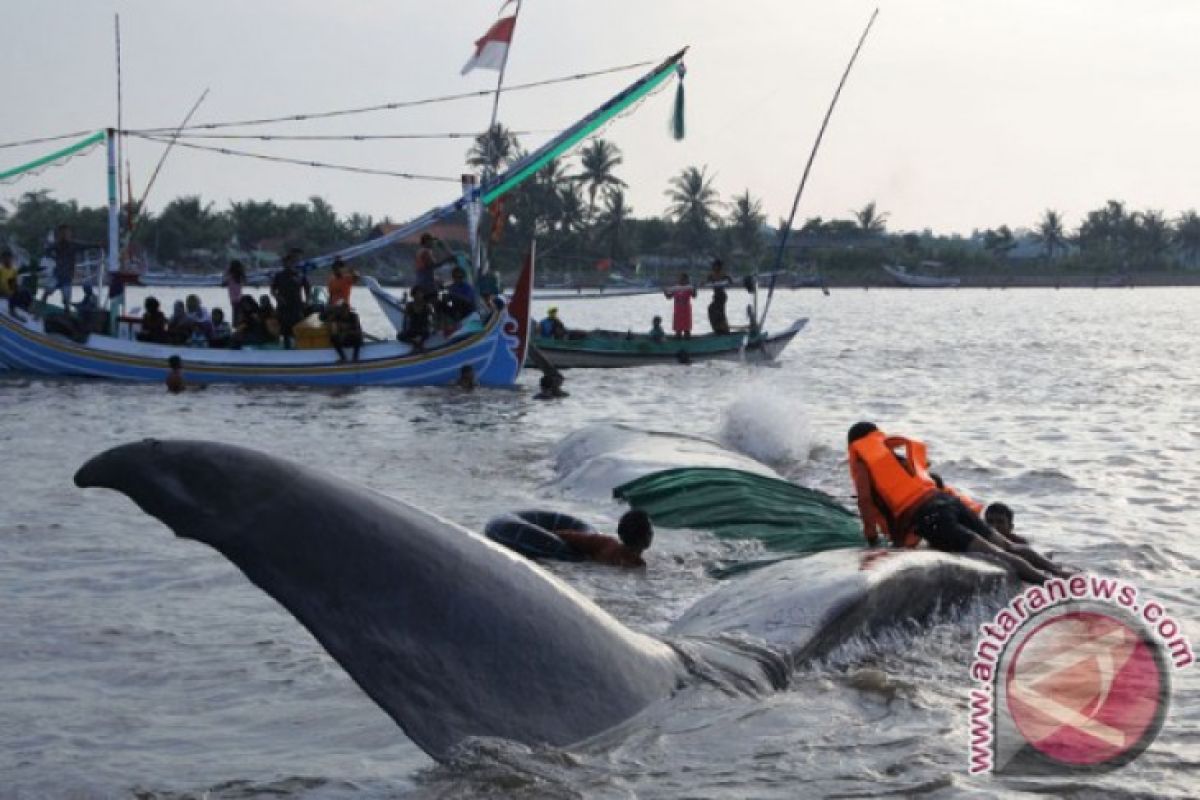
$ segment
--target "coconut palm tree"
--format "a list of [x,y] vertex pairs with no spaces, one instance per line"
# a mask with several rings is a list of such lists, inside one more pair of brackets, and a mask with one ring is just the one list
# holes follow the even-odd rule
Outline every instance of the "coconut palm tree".
[[1148,210],[1131,215],[1131,224],[1128,236],[1128,243],[1132,252],[1143,265],[1150,267],[1158,265],[1171,246],[1171,228],[1162,211]]
[[878,212],[876,201],[871,201],[860,210],[851,212],[857,222],[862,233],[868,235],[882,235],[886,230],[886,219],[890,215],[886,212]]
[[761,233],[766,217],[762,210],[762,202],[752,196],[747,188],[742,194],[735,197],[728,220],[730,231],[734,244],[753,260],[761,253],[763,243]]
[[1067,238],[1064,231],[1062,218],[1058,211],[1047,209],[1038,224],[1031,238],[1042,246],[1047,256],[1052,261],[1055,257],[1056,253],[1065,251],[1067,247]]
[[581,171],[571,178],[586,189],[588,196],[588,219],[594,216],[597,192],[608,187],[625,187],[627,184],[613,174],[613,170],[623,162],[619,147],[603,139],[597,138],[585,145],[581,151]]
[[606,240],[608,246],[607,250],[609,257],[616,259],[624,255],[624,242],[626,229],[634,211],[627,205],[623,190],[610,187],[604,191],[604,206],[597,219],[596,226],[597,234]]
[[498,173],[502,167],[515,161],[521,150],[517,137],[501,123],[497,123],[487,131],[479,135],[468,152],[467,163],[472,166],[479,167],[493,174]]
[[1172,236],[1173,243],[1178,247],[1189,264],[1195,265],[1200,255],[1200,215],[1194,210],[1188,210],[1181,215],[1176,222]]
[[712,229],[720,220],[717,209],[720,205],[718,194],[712,186],[714,178],[707,175],[707,166],[700,168],[689,166],[671,179],[666,194],[670,202],[667,211],[668,216],[679,226],[685,245],[697,249],[707,244]]

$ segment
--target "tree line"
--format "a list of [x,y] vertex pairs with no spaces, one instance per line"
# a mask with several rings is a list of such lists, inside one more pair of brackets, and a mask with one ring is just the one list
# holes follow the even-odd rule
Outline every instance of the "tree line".
[[[502,218],[495,259],[502,267],[515,266],[524,243],[537,236],[543,270],[588,274],[598,261],[626,267],[634,257],[666,263],[705,265],[711,257],[722,257],[744,269],[769,266],[786,221],[768,227],[761,201],[747,189],[727,199],[719,194],[707,166],[688,166],[672,177],[664,191],[664,207],[660,214],[637,217],[626,196],[627,183],[618,175],[624,159],[618,146],[598,137],[583,145],[576,158],[552,160],[489,211]],[[953,270],[1006,270],[1017,257],[1038,268],[1055,270],[1130,271],[1195,266],[1200,258],[1200,215],[1190,209],[1172,220],[1157,210],[1134,211],[1115,200],[1087,213],[1078,228],[1069,231],[1060,212],[1048,209],[1031,228],[1015,230],[1006,225],[974,233],[968,237],[887,231],[887,217],[874,201],[837,219],[810,218],[791,233],[783,267],[833,272],[872,269],[885,262],[913,263],[934,260]],[[305,203],[278,204],[268,200],[233,201],[223,210],[195,195],[175,198],[155,214],[127,207],[134,247],[156,265],[218,269],[230,252],[250,253],[261,247],[299,247],[309,253],[325,252],[367,240],[392,220],[359,213],[340,215],[327,201],[314,195]],[[78,240],[101,242],[107,237],[107,209],[55,199],[47,189],[22,194],[7,208],[0,204],[0,236],[37,256],[49,231],[62,222],[71,225]],[[527,155],[517,136],[500,124],[477,138],[466,155],[469,165],[495,175]],[[397,267],[407,265],[407,255],[391,249],[364,266]]]

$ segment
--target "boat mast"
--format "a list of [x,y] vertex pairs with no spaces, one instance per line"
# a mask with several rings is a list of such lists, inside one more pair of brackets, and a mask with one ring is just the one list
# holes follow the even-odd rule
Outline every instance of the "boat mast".
[[[120,244],[119,219],[118,178],[117,149],[117,131],[110,127],[106,132],[107,175],[108,191],[108,235],[107,270],[110,276],[119,271],[119,250]],[[97,288],[98,292],[103,289],[103,282]]]
[[780,239],[772,272],[771,284],[762,316],[757,322],[760,330],[765,322],[773,294],[778,273],[781,268],[785,249],[800,201],[812,167],[826,130],[843,88],[870,31],[879,13],[879,9],[875,8],[842,75],[821,125],[801,178],[786,225],[781,232]]

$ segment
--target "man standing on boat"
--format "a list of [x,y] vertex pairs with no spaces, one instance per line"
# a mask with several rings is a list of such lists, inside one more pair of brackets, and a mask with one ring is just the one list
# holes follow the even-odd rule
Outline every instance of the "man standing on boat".
[[62,295],[63,307],[69,314],[71,307],[72,284],[74,280],[77,261],[80,253],[85,249],[100,246],[73,241],[71,228],[66,224],[60,224],[56,229],[54,242],[49,246],[47,252],[55,262],[54,271],[55,285],[45,290],[41,301],[46,302],[55,291],[60,291]]
[[678,284],[665,290],[664,293],[667,298],[673,300],[674,306],[672,325],[675,338],[690,338],[692,327],[692,300],[697,294],[696,288],[691,284],[689,275],[682,273]]
[[726,289],[731,285],[731,279],[724,272],[722,259],[717,258],[712,261],[710,273],[707,280],[713,291],[712,299],[707,310],[710,323],[713,333],[722,335],[731,333],[726,313],[727,295]]
[[[423,233],[420,238],[420,247],[416,252],[414,268],[414,279],[413,288],[420,287],[427,292],[429,296],[435,296],[439,288],[435,274],[436,269],[440,266],[454,260],[454,257],[440,240],[428,233]],[[443,251],[441,257],[436,256],[434,251],[435,246]]]
[[291,248],[283,260],[283,268],[272,278],[271,293],[275,297],[278,317],[285,348],[290,350],[293,345],[293,327],[304,318],[305,305],[311,290],[307,278],[296,268],[301,252],[298,248]]

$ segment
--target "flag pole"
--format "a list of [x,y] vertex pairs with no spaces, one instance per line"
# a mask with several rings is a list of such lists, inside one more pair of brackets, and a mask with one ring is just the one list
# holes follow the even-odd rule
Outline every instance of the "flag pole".
[[[494,134],[498,118],[498,110],[507,64],[512,47],[521,8],[521,0],[515,0],[516,6],[513,17],[513,28],[504,56],[498,76],[489,125],[485,133],[485,140],[487,144],[486,161],[480,186],[484,186],[499,172],[497,163],[495,173],[491,164],[495,142]],[[486,257],[478,228],[478,222],[482,216],[481,209],[477,207],[474,214],[468,214],[469,218],[474,220],[473,230],[470,231],[473,252],[472,254],[474,271],[477,276],[490,271],[490,265],[484,262]],[[501,13],[510,1],[514,0],[507,0],[501,8]]]
[[515,0],[516,6],[513,18],[513,28],[511,37],[505,52],[499,73],[494,98],[490,122],[487,132],[489,150],[492,145],[492,132],[497,123],[499,103],[508,60],[515,37],[516,26],[521,8],[521,0]]

